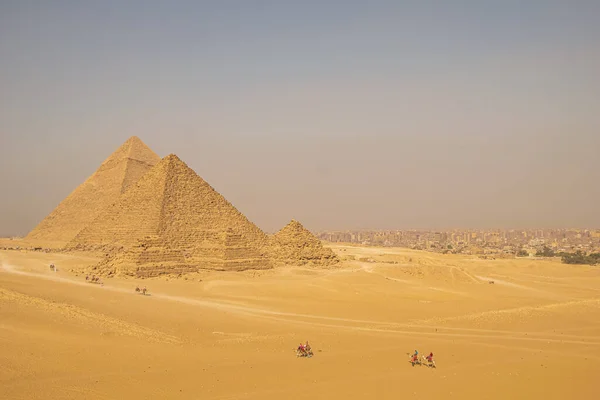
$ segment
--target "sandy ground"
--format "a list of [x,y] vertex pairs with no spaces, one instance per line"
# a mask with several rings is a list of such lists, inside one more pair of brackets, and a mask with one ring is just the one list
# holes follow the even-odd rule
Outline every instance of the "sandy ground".
[[[401,399],[533,399],[596,398],[593,385],[600,371],[600,268],[564,265],[546,260],[482,260],[471,257],[440,255],[401,249],[334,246],[334,251],[346,260],[342,268],[323,270],[293,267],[257,272],[195,274],[186,279],[106,280],[104,286],[87,283],[72,271],[95,261],[89,257],[37,252],[0,251],[0,399],[333,399]],[[410,365],[407,355],[416,349],[421,353],[435,352],[437,368]],[[300,341],[310,340],[316,355],[310,359],[296,358],[294,349]],[[136,284],[147,285],[151,297],[134,294]],[[59,272],[50,272],[49,262],[57,264]]]

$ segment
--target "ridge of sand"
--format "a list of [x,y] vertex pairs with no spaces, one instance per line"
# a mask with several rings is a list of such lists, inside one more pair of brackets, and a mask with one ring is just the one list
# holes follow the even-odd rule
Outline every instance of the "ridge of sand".
[[98,272],[115,273],[120,272],[141,277],[173,273],[177,274],[196,271],[200,268],[238,270],[252,268],[269,268],[269,262],[262,250],[267,241],[267,236],[197,174],[175,155],[171,154],[164,158],[142,177],[131,190],[124,193],[118,200],[102,212],[66,246],[70,250],[107,250],[108,258],[97,266]]
[[507,321],[532,319],[544,316],[552,315],[553,311],[562,310],[560,311],[575,310],[580,313],[586,307],[598,310],[600,307],[600,298],[593,298],[591,299],[582,299],[532,306],[525,306],[506,309],[493,310],[467,314],[450,317],[439,317],[415,321],[415,323],[428,324],[442,324],[460,321],[483,322],[503,323]]
[[80,323],[87,326],[124,336],[130,336],[157,343],[180,343],[181,341],[177,338],[155,330],[89,310],[74,305],[62,303],[54,301],[49,301],[42,298],[31,296],[16,292],[8,289],[0,288],[0,301],[17,306],[35,307],[46,313],[50,313],[56,317]]
[[27,235],[26,240],[45,241],[50,241],[64,244],[74,238],[82,229],[133,185],[153,166],[159,162],[160,158],[137,137],[133,136],[124,143],[102,163],[96,171],[71,193]]
[[271,237],[271,254],[274,259],[280,262],[296,265],[310,264],[324,266],[331,265],[340,261],[332,250],[324,247],[321,241],[309,231],[298,221],[292,219],[287,225]]

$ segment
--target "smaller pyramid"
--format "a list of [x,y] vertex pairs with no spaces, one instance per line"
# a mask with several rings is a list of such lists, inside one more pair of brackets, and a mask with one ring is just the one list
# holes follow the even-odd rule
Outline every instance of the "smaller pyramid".
[[300,265],[309,264],[325,266],[337,263],[339,260],[335,254],[331,249],[323,247],[322,242],[302,225],[299,221],[293,220],[271,238],[271,257],[281,263],[293,265]]
[[147,172],[160,161],[160,157],[151,150],[137,137],[133,136],[124,143],[102,163],[98,169],[69,195],[44,219],[27,235],[26,239],[65,243],[71,240],[104,210],[118,199],[121,194],[125,192],[131,187]]

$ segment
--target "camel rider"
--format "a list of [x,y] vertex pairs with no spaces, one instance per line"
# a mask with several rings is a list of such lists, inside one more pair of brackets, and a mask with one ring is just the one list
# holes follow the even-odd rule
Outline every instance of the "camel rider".
[[433,354],[431,351],[430,354],[425,358],[429,361],[427,362],[432,362],[433,360]]

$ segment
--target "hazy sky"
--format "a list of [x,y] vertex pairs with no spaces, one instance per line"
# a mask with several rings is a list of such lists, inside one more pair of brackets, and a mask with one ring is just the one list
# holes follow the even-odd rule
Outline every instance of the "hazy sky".
[[102,161],[131,135],[137,135],[162,157],[174,152],[260,227],[273,232],[295,217],[311,230],[369,228],[600,227],[600,1],[348,1],[148,1],[54,1],[0,0],[0,234],[25,234],[99,166]]

